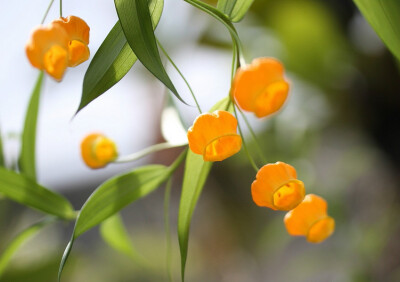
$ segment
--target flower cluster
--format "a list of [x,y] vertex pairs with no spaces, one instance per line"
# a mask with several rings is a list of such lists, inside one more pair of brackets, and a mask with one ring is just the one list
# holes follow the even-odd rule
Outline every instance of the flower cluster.
[[81,18],[74,16],[69,16],[65,18],[62,17],[53,21],[47,25],[41,25],[34,29],[26,46],[26,53],[30,62],[34,67],[45,71],[57,81],[61,80],[67,67],[75,67],[88,59],[90,54],[88,46],[89,42],[89,34],[90,28]]
[[[285,216],[284,221],[287,231],[294,236],[305,236],[309,242],[317,243],[323,241],[333,233],[335,224],[334,219],[327,215],[327,205],[324,199],[313,194],[305,195],[304,183],[297,179],[297,174],[295,168],[288,164],[281,162],[267,164],[257,171],[256,178],[250,187],[253,200],[257,205],[276,210],[289,211]],[[288,97],[289,85],[284,76],[284,66],[274,58],[257,58],[249,65],[239,68],[233,80],[230,94],[233,101],[244,111],[252,112],[259,118],[271,115],[280,110]],[[213,113],[205,113],[198,116],[187,132],[189,146],[193,153],[202,155],[205,161],[221,161],[235,154],[241,149],[242,139],[237,133],[238,122],[233,115],[225,111],[217,111]]]

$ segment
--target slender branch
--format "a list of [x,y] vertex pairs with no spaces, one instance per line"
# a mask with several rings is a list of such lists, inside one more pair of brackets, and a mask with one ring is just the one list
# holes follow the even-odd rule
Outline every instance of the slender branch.
[[52,5],[54,1],[55,0],[51,0],[48,6],[42,19],[41,24],[44,24],[44,22],[47,16]]
[[186,79],[182,73],[171,58],[163,47],[161,43],[160,43],[158,39],[157,38],[157,42],[160,48],[164,54],[176,70],[182,78],[186,84],[191,93],[192,96],[195,102],[197,107],[200,114],[202,113],[202,111],[197,100],[193,91],[191,87]]
[[60,17],[62,17],[62,0],[60,0]]

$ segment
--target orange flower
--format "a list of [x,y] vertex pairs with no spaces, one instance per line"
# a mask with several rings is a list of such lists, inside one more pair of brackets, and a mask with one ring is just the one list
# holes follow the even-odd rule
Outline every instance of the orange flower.
[[302,203],[285,215],[284,222],[288,233],[293,236],[305,236],[309,242],[316,243],[321,242],[327,238],[333,233],[335,226],[335,222],[333,218],[327,215],[327,202],[322,198],[313,194],[308,194],[304,199]]
[[231,113],[224,111],[216,111],[213,113],[205,113],[198,116],[194,122],[193,126],[188,131],[188,138],[189,146],[193,153],[203,155],[204,161],[221,161],[235,154],[240,150],[242,142],[241,138],[237,133],[237,120]]
[[291,165],[281,162],[276,162],[278,163],[264,165],[258,172],[256,176],[256,180],[253,181],[251,188],[253,201],[259,206],[264,206],[276,210],[290,210],[297,206],[303,199],[305,194],[305,190],[303,182],[297,179],[296,170]]
[[246,111],[254,112],[257,117],[264,117],[278,111],[284,103],[288,95],[289,85],[284,78],[284,67],[280,62],[272,58],[260,58],[253,60],[252,64],[240,68],[237,72],[233,81],[231,90],[231,94],[240,108]]
[[96,133],[88,135],[82,142],[81,145],[81,154],[83,159],[87,166],[93,169],[100,168],[104,167],[110,162],[116,159],[118,155],[116,146],[114,142],[108,138],[101,134]]
[[68,54],[69,52],[68,61],[68,67],[74,67],[89,59],[90,53],[88,46],[89,42],[89,33],[90,29],[86,22],[80,18],[75,16],[69,16],[66,18],[62,17],[59,19],[53,21],[54,25],[58,25],[66,31],[69,40],[68,45]]
[[68,65],[68,39],[65,30],[56,24],[50,24],[47,26],[40,26],[35,29],[32,34],[31,37],[26,46],[26,53],[29,60],[33,66],[41,70],[45,70],[50,76],[59,81],[61,80]]

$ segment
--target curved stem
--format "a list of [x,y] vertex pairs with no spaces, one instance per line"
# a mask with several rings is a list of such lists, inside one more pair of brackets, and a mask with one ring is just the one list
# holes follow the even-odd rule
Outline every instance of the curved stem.
[[202,111],[197,100],[193,91],[191,87],[186,79],[174,62],[170,57],[157,38],[156,39],[158,44],[160,48],[164,54],[176,70],[182,78],[186,84],[188,88],[189,89],[197,107],[200,114],[202,113]]
[[252,128],[247,118],[241,109],[238,106],[238,109],[246,124],[246,125],[250,132],[254,141],[257,150],[262,159],[262,160],[265,164],[267,161],[265,156],[261,148],[255,133]]
[[52,5],[54,1],[55,0],[51,0],[48,6],[42,19],[41,24],[43,24],[45,20]]
[[238,127],[240,135],[242,139],[242,141],[243,147],[248,158],[252,166],[255,170],[257,173],[259,169],[257,166],[255,162],[249,153],[249,152],[246,145],[243,133],[241,129],[240,123],[239,122],[237,113],[236,108],[234,105],[234,112],[235,116],[238,121]]
[[164,142],[166,143],[161,143],[153,145],[142,150],[138,152],[125,156],[121,157],[114,161],[114,163],[123,163],[135,161],[149,154],[166,149],[183,146],[187,144],[172,144],[168,142]]

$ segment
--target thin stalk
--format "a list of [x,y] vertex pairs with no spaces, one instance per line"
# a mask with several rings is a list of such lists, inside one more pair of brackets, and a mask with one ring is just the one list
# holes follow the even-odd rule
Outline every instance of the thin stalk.
[[186,84],[194,100],[200,114],[202,113],[202,111],[197,100],[193,91],[191,87],[186,79],[182,73],[171,58],[161,44],[157,38],[157,42],[160,48],[164,54],[176,70],[182,78]]
[[248,158],[252,166],[255,170],[257,173],[259,169],[257,166],[255,162],[249,153],[249,152],[246,145],[243,133],[241,129],[240,123],[239,122],[237,113],[235,105],[234,106],[234,112],[235,116],[238,121],[238,127],[240,135],[242,139],[242,141],[243,147]]
[[172,144],[168,142],[164,142],[166,143],[161,143],[153,145],[142,150],[138,152],[125,156],[121,157],[114,161],[114,163],[123,163],[135,161],[149,154],[166,149],[183,146],[187,144]]
[[43,24],[47,16],[52,5],[54,1],[55,0],[51,0],[48,6],[42,19],[41,24]]
[[166,265],[167,269],[168,281],[171,282],[173,281],[172,276],[171,260],[172,262],[171,244],[170,223],[169,217],[170,201],[172,182],[172,177],[170,177],[167,182],[165,190],[164,203],[164,221],[165,225],[166,241]]
[[60,17],[62,17],[62,0],[60,0]]
[[245,122],[247,127],[249,130],[251,134],[253,139],[256,146],[256,149],[261,157],[263,162],[266,163],[267,161],[265,156],[261,148],[255,133],[252,128],[247,118],[241,109],[238,106],[238,109]]
[[184,1],[201,10],[205,12],[219,21],[227,27],[231,35],[232,39],[232,40],[237,46],[237,50],[238,66],[245,65],[245,60],[243,56],[243,52],[241,42],[236,30],[233,25],[228,23],[229,19],[223,20],[227,17],[226,16],[220,12],[220,11],[209,5],[200,1],[196,0],[184,0]]
[[233,54],[231,70],[231,81],[232,83],[235,73],[235,72],[237,68],[236,54],[237,50],[236,44],[233,44]]

